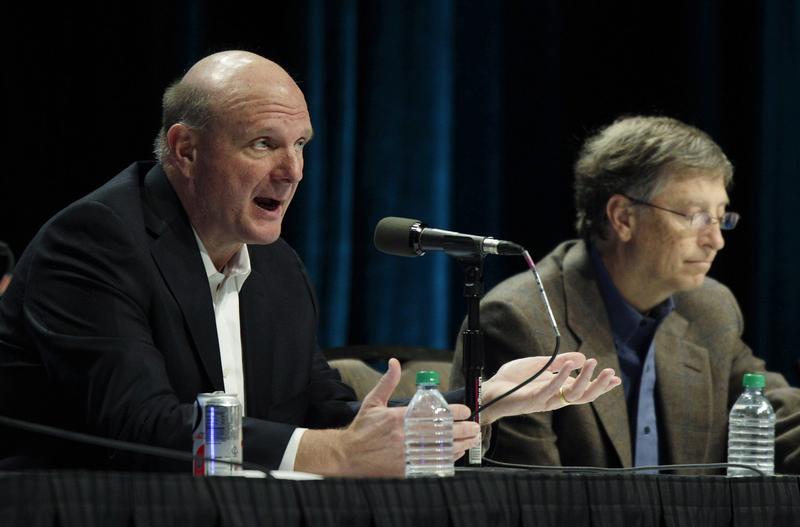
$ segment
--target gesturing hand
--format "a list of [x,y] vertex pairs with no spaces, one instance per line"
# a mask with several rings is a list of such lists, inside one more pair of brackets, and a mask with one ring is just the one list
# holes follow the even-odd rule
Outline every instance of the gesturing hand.
[[[390,477],[402,477],[404,473],[404,442],[403,419],[406,407],[388,408],[387,404],[400,379],[401,370],[399,362],[395,359],[390,359],[388,370],[364,399],[359,412],[352,423],[341,435],[342,447],[346,453],[344,459],[352,461],[344,467],[342,473],[348,475]],[[461,457],[465,451],[478,441],[480,428],[475,422],[454,422],[453,431],[454,458]],[[466,419],[469,415],[469,409],[463,405],[449,405],[455,421]]]
[[[554,410],[569,404],[582,404],[592,401],[621,383],[621,379],[609,368],[602,370],[596,378],[592,379],[597,363],[596,359],[588,359],[580,352],[566,352],[558,355],[552,364],[537,379],[481,413],[481,423],[485,425],[506,416]],[[485,404],[527,379],[542,367],[550,359],[544,355],[513,360],[503,365],[493,377],[483,383],[482,398]],[[571,377],[570,372],[580,368],[580,373],[575,377]]]

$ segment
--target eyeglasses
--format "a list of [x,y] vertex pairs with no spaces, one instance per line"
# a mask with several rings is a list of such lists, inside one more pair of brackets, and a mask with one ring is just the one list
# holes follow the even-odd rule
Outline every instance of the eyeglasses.
[[660,206],[622,194],[627,199],[636,204],[650,207],[675,214],[683,217],[689,220],[689,224],[692,229],[700,230],[715,223],[719,224],[720,230],[731,230],[735,228],[740,218],[739,214],[735,212],[725,212],[721,217],[717,217],[706,211],[702,211],[691,214],[687,214]]

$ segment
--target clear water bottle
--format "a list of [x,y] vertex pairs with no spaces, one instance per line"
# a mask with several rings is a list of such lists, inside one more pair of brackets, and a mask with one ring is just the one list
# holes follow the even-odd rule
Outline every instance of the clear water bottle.
[[[774,446],[775,416],[772,406],[764,394],[765,378],[763,374],[744,374],[743,381],[744,390],[731,409],[729,416],[728,451],[728,462],[755,466],[767,475],[772,475],[774,471]],[[730,467],[726,470],[728,476],[757,476],[755,472],[744,468]]]
[[404,422],[405,446],[405,477],[446,476],[454,476],[453,443],[453,417],[447,403],[439,391],[439,373],[432,371],[421,371],[416,374],[417,391],[407,407]]

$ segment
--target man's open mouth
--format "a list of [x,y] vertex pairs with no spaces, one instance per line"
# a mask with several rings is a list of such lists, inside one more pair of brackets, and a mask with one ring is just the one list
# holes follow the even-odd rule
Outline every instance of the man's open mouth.
[[258,197],[254,199],[256,205],[263,209],[270,211],[274,211],[280,206],[281,202],[277,200],[270,198],[264,198]]

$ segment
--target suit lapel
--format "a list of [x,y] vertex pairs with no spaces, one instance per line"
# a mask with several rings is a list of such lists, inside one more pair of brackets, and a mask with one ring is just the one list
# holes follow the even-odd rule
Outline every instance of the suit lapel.
[[216,324],[208,281],[192,229],[179,201],[160,166],[156,165],[147,175],[145,180],[146,202],[149,208],[145,213],[145,220],[149,230],[154,237],[151,247],[152,256],[167,286],[180,307],[190,337],[215,390],[224,390]]
[[[262,417],[267,415],[272,400],[270,390],[264,388],[275,384],[262,377],[265,372],[275,372],[273,365],[275,347],[273,340],[274,332],[270,331],[269,307],[265,276],[253,268],[239,295],[244,372],[247,395],[247,415]],[[250,258],[258,258],[252,250]]]
[[[604,303],[597,287],[585,243],[579,242],[564,256],[563,273],[567,325],[575,336],[579,343],[578,350],[587,356],[596,358],[598,362],[597,371],[607,368],[613,368],[617,373],[620,369],[618,357],[611,333]],[[623,388],[619,387],[600,397],[590,404],[614,448],[623,467],[632,467],[632,453],[629,421]]]
[[659,410],[660,437],[666,444],[670,456],[669,463],[692,463],[708,458],[707,453],[711,436],[709,424],[713,422],[711,401],[712,393],[711,366],[708,351],[683,338],[689,323],[674,311],[662,324],[656,334],[655,341],[657,381],[657,393],[661,403]]

